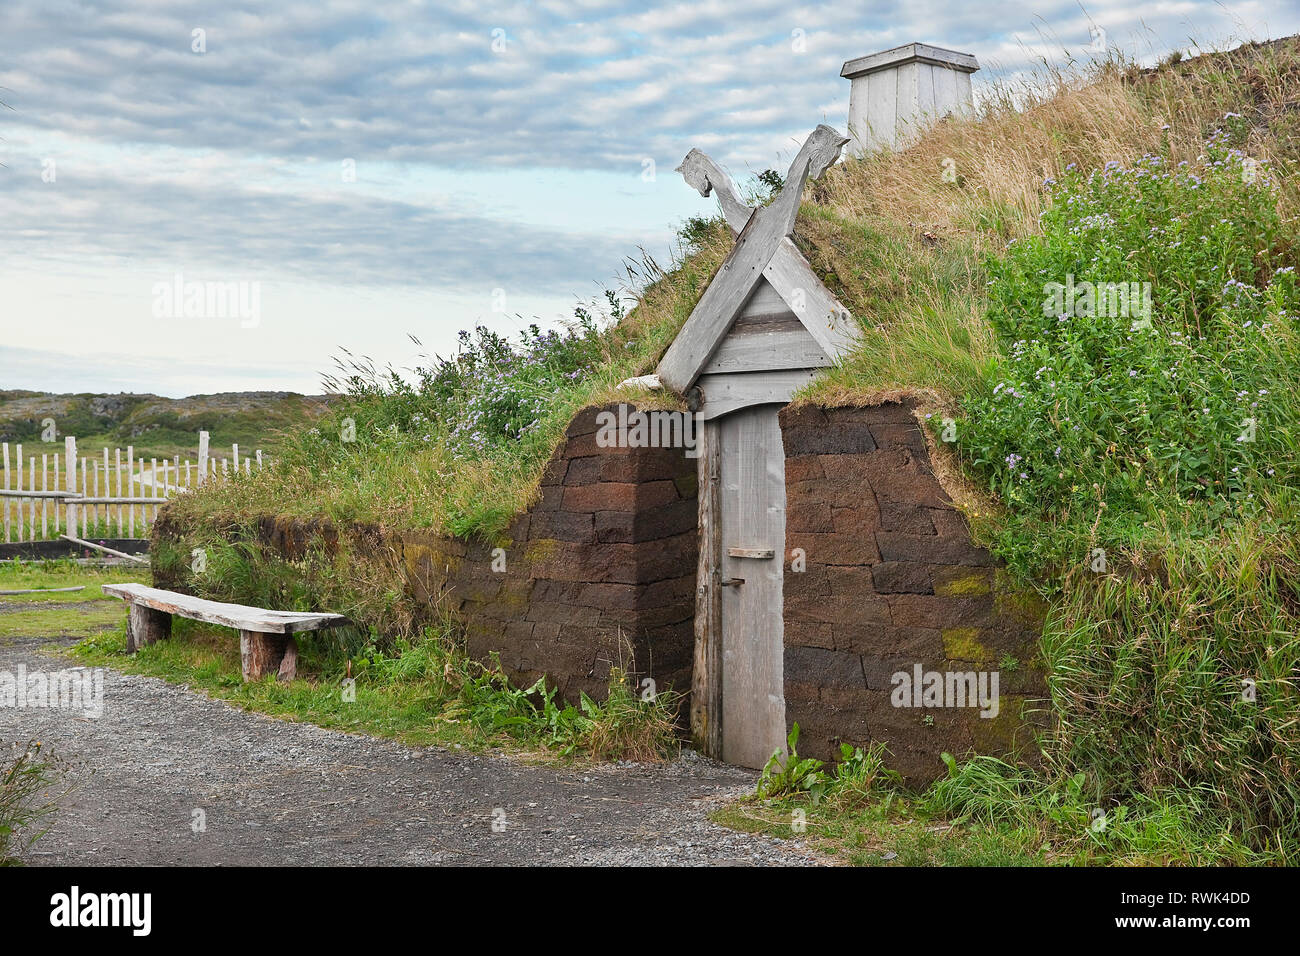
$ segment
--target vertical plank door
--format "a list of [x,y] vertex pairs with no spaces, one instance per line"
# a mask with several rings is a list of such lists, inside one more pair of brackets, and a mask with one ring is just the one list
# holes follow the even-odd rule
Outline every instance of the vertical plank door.
[[785,752],[785,705],[783,687],[783,558],[785,546],[785,506],[784,455],[777,415],[779,404],[751,406],[720,418],[719,480],[722,659],[722,749],[725,762],[754,768],[763,767],[775,751]]

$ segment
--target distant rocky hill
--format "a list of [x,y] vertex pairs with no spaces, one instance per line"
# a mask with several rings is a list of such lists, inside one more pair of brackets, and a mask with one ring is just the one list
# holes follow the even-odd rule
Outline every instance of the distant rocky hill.
[[214,448],[237,443],[244,449],[275,450],[283,433],[320,417],[328,407],[330,396],[306,396],[289,392],[232,392],[171,399],[151,394],[44,393],[19,390],[0,390],[0,441],[35,446],[48,443],[48,420],[53,419],[56,444],[61,448],[64,435],[76,436],[79,450],[92,451],[102,447],[136,446],[137,454],[169,457],[174,454],[196,456],[199,430],[209,431]]

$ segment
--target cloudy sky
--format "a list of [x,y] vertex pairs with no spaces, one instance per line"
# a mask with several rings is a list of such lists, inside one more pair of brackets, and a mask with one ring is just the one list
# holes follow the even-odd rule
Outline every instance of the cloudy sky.
[[[713,209],[671,171],[691,147],[704,148],[740,177],[789,162],[803,136],[820,121],[844,129],[850,84],[837,75],[844,60],[916,40],[974,53],[983,65],[975,84],[1028,69],[1036,58],[1088,57],[1099,26],[1107,43],[1141,57],[1300,32],[1300,0],[1156,0],[1151,3],[1020,0],[843,0],[806,6],[782,0],[694,0],[653,4],[590,0],[276,0],[269,2],[165,0],[0,0],[0,342],[0,387],[64,391],[149,391],[172,396],[224,390],[281,389],[314,392],[339,346],[403,367],[415,359],[408,332],[436,352],[452,349],[456,331],[480,322],[507,333],[530,321],[552,324],[623,276],[623,263],[643,250],[666,261],[681,220]],[[178,282],[237,284],[242,313],[191,315],[169,295]]]

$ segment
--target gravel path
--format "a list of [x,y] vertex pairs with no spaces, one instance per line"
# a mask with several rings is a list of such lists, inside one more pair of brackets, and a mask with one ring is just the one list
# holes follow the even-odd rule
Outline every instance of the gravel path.
[[[708,810],[753,788],[754,774],[690,755],[667,765],[609,765],[577,770],[433,747],[418,748],[248,713],[160,679],[104,672],[104,716],[93,720],[66,710],[0,707],[0,743],[37,739],[79,766],[76,789],[65,798],[50,830],[29,853],[32,864],[471,865],[796,865],[816,862],[798,843],[736,833],[707,821]],[[45,639],[0,642],[0,671],[62,669],[68,662],[39,653]],[[195,833],[196,811],[202,811],[204,829]]]

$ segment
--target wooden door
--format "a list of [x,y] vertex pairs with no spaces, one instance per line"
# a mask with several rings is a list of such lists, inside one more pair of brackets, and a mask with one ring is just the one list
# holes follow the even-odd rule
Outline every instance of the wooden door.
[[784,752],[786,731],[783,686],[783,577],[785,538],[785,506],[784,455],[777,415],[780,405],[755,405],[724,416],[718,421],[717,531],[720,584],[722,760],[753,768],[762,767],[776,750]]

